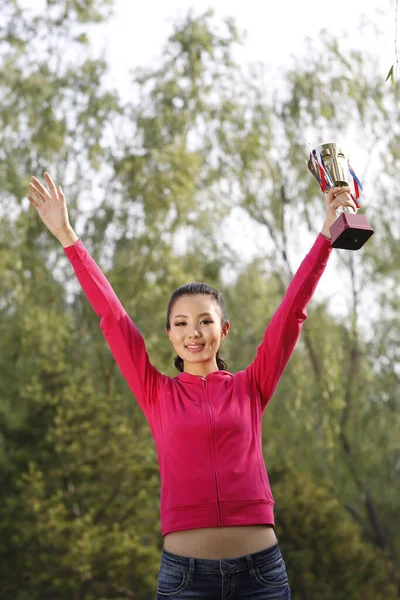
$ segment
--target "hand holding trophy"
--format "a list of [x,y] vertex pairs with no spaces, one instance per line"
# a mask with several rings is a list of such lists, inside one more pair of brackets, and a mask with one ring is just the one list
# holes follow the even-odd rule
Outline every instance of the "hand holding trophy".
[[[321,189],[325,194],[333,187],[340,187],[351,186],[355,192],[351,195],[357,207],[359,207],[358,198],[359,200],[363,188],[342,150],[334,143],[326,143],[311,150],[308,164],[308,168],[320,184]],[[336,211],[337,218],[329,229],[332,238],[331,245],[337,248],[355,250],[360,249],[375,232],[369,225],[365,216],[357,214],[351,206],[340,206]]]

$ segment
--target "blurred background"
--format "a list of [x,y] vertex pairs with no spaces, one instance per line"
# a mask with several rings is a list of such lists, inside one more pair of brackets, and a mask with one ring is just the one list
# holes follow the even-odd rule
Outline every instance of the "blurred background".
[[[223,291],[232,328],[221,353],[233,373],[249,364],[293,274],[321,228],[324,217],[324,197],[306,167],[308,147],[335,140],[345,148],[365,188],[364,211],[376,233],[359,252],[335,250],[308,311],[300,340],[263,419],[263,451],[276,503],[276,528],[295,600],[393,600],[399,597],[400,528],[400,275],[400,197],[397,185],[400,162],[399,88],[397,66],[397,2],[288,3],[264,8],[249,0],[245,3],[165,0],[163,4],[105,0],[0,0],[0,600],[153,600],[162,548],[159,514],[160,483],[156,449],[147,422],[113,360],[92,311],[57,240],[49,234],[26,198],[30,177],[48,170],[67,195],[71,224],[108,277],[122,303],[143,334],[153,364],[173,377],[173,354],[164,330],[166,307],[172,290],[187,281],[203,280]],[[384,81],[393,64],[393,81]]]

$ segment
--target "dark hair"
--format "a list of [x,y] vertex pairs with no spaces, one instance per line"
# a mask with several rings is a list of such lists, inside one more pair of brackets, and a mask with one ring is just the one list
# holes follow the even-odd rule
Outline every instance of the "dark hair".
[[[192,283],[186,284],[176,289],[172,294],[168,304],[167,313],[166,326],[167,330],[171,330],[170,319],[170,315],[174,302],[181,296],[186,295],[205,294],[213,297],[220,309],[221,313],[222,326],[228,321],[225,304],[222,295],[214,288],[203,282],[194,282]],[[219,356],[219,351],[218,349],[216,356],[217,365],[219,370],[227,370],[227,363]],[[174,360],[174,365],[180,372],[184,372],[184,362],[182,358],[178,356]]]

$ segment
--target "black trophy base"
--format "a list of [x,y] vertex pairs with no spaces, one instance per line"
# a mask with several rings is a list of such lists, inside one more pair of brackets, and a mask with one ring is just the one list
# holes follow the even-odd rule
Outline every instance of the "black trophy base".
[[369,226],[366,216],[352,213],[341,213],[330,228],[331,238],[331,246],[336,248],[352,250],[357,250],[362,247],[373,234],[374,230]]

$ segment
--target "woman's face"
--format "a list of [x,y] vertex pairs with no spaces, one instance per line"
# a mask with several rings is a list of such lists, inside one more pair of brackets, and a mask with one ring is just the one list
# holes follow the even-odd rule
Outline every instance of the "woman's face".
[[171,329],[166,331],[176,352],[184,361],[184,371],[196,375],[205,376],[214,371],[218,370],[216,359],[216,354],[220,346],[221,341],[226,337],[229,327],[229,321],[222,326],[220,308],[212,296],[205,294],[181,295],[173,304],[170,315],[170,325]]

